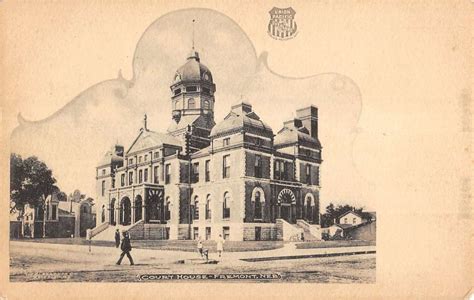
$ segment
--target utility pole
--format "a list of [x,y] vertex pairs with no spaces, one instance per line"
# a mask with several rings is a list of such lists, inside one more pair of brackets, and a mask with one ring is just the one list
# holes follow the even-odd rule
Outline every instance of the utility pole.
[[191,216],[192,218],[191,209],[191,160],[190,141],[192,133],[192,129],[191,125],[188,125],[185,137],[185,151],[187,156],[188,162],[188,237],[190,241],[191,239]]

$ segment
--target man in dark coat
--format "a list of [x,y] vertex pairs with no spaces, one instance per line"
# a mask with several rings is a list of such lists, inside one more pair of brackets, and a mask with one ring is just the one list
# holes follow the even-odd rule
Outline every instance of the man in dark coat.
[[132,249],[130,241],[130,239],[127,232],[123,232],[123,237],[121,245],[121,248],[122,252],[119,259],[116,264],[119,265],[120,265],[122,260],[126,254],[130,262],[130,265],[134,265],[133,259],[130,254],[130,252]]
[[115,233],[115,241],[116,247],[117,249],[120,245],[120,232],[118,228]]

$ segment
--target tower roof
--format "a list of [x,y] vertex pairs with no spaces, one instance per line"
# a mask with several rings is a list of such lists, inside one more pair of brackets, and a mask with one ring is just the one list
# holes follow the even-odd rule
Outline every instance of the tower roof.
[[223,121],[219,123],[212,129],[211,134],[212,137],[220,136],[228,134],[235,132],[243,131],[252,133],[272,138],[273,136],[273,132],[270,126],[263,122],[257,114],[252,110],[252,107],[249,103],[243,102],[232,106],[231,112],[225,117]]
[[180,82],[193,81],[202,81],[200,80],[207,81],[213,84],[212,74],[209,69],[203,64],[200,61],[199,53],[193,49],[190,53],[187,58],[187,62],[178,69],[175,74],[174,83]]

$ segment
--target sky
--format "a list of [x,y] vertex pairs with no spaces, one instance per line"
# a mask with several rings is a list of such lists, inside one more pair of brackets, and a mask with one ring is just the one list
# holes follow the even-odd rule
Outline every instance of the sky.
[[[12,151],[26,156],[36,155],[51,167],[61,189],[68,193],[78,189],[90,196],[95,196],[95,167],[103,155],[116,141],[128,148],[139,132],[144,113],[148,114],[148,128],[158,131],[165,131],[171,121],[170,84],[177,69],[184,63],[191,48],[192,32],[192,19],[196,19],[195,36],[195,48],[200,54],[201,62],[211,69],[216,87],[215,119],[217,123],[223,119],[232,104],[242,100],[249,102],[258,115],[277,132],[285,121],[294,117],[296,109],[315,104],[319,110],[319,137],[323,147],[323,163],[321,169],[321,196],[322,208],[330,202],[348,203],[374,209],[375,203],[370,195],[370,185],[358,170],[353,158],[353,147],[362,106],[360,90],[352,79],[342,74],[327,72],[301,78],[283,76],[275,73],[268,66],[268,52],[257,53],[252,42],[241,28],[230,18],[211,10],[185,10],[164,15],[149,26],[138,41],[131,61],[133,76],[125,79],[120,72],[115,79],[105,79],[87,88],[72,99],[63,107],[42,120],[36,121],[21,120],[20,124],[14,131],[11,138]],[[72,74],[69,80],[76,80]]]

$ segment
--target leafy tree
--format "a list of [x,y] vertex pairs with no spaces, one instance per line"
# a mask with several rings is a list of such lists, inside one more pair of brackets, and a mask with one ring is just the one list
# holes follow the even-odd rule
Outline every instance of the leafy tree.
[[56,199],[57,197],[58,201],[66,202],[67,201],[67,197],[66,193],[65,193],[61,191],[56,194]]
[[11,169],[10,194],[10,199],[11,203],[10,208],[10,212],[20,211],[20,217],[24,212],[24,206],[28,204],[34,207],[44,207],[44,203],[47,197],[59,191],[58,187],[55,185],[56,181],[47,165],[34,156],[24,159],[19,155],[12,153],[10,160]]
[[19,155],[12,153],[10,160],[11,165],[10,208],[10,212],[18,211],[20,218],[24,213],[24,209],[26,204],[33,206],[33,207],[42,209],[43,227],[43,237],[45,237],[45,220],[46,222],[45,211],[46,207],[45,202],[48,196],[52,196],[55,193],[59,192],[59,188],[55,185],[56,180],[53,176],[51,171],[44,162],[40,161],[37,157],[33,156],[24,159]]

